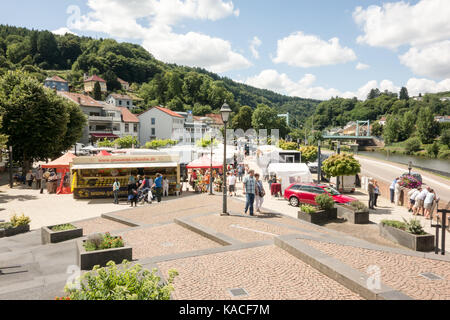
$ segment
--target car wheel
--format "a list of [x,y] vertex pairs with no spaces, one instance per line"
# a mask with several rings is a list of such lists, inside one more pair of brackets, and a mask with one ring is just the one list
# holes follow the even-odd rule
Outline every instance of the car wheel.
[[300,206],[299,205],[299,200],[295,197],[291,197],[289,201],[291,206],[296,207]]

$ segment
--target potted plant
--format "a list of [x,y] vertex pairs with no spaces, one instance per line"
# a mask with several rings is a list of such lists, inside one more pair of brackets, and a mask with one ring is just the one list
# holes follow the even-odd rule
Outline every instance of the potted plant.
[[82,270],[91,270],[95,265],[104,266],[110,261],[114,261],[116,263],[120,263],[124,260],[132,260],[132,247],[126,246],[121,236],[113,236],[108,232],[104,234],[95,234],[88,237],[87,240],[81,240],[77,242],[78,257],[78,264]]
[[359,201],[354,201],[348,204],[337,204],[337,213],[340,218],[344,218],[348,221],[354,224],[369,224],[369,210],[365,204]]
[[57,243],[73,239],[78,238],[83,236],[83,228],[78,228],[71,224],[62,224],[60,225],[50,226],[41,228],[41,240],[42,244]]
[[350,154],[336,154],[326,159],[323,163],[322,169],[328,178],[332,177],[336,177],[340,184],[339,192],[343,192],[344,188],[344,180],[340,181],[340,178],[346,176],[355,176],[361,172],[361,166],[358,160],[357,160]]
[[316,224],[324,223],[328,221],[337,219],[337,210],[334,206],[334,201],[332,197],[327,194],[324,194],[317,196],[315,200],[318,205],[318,209],[312,206],[308,205],[302,205],[298,214],[298,218],[305,221]]
[[389,240],[390,240],[415,251],[428,252],[434,250],[434,236],[425,232],[419,220],[415,219],[411,219],[408,223],[404,218],[403,222],[394,220],[383,220],[379,225],[380,231],[380,235]]
[[0,223],[0,238],[4,237],[8,237],[27,232],[31,231],[30,230],[30,225],[31,219],[23,214],[19,216],[15,215],[11,217],[10,222],[2,223]]

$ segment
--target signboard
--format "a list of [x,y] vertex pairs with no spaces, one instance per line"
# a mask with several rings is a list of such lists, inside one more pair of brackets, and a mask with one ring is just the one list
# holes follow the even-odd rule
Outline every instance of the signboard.
[[143,156],[137,155],[121,155],[119,156],[114,156],[92,157],[79,157],[75,158],[72,162],[73,165],[78,164],[99,164],[106,163],[104,164],[119,163],[142,163],[146,162],[150,163],[155,162],[179,162],[179,155],[141,155]]
[[[107,188],[75,188],[73,194],[75,199],[94,199],[111,198],[115,197],[114,196],[111,186]],[[119,198],[127,198],[128,194],[128,192],[127,188],[121,188],[119,192]]]

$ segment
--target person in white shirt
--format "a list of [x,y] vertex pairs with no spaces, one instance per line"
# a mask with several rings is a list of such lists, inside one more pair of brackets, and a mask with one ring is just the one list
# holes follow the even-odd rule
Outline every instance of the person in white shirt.
[[415,201],[416,197],[420,194],[421,190],[421,188],[420,187],[412,189],[408,192],[408,196],[410,201],[409,205],[409,209],[408,212],[412,212],[413,210],[414,204],[415,206]]
[[434,190],[430,189],[428,193],[425,198],[424,202],[425,216],[426,219],[430,219],[431,209],[433,205],[434,200],[436,195],[435,196]]
[[227,186],[228,184],[230,196],[233,196],[233,192],[235,197],[236,195],[236,188],[235,190],[236,180],[237,180],[235,175],[234,172],[230,172],[227,178]]
[[[415,200],[416,204],[415,205],[415,210],[414,215],[423,215],[424,213],[424,202],[426,197],[429,192],[429,190],[428,192],[429,187],[427,188],[423,187],[422,190],[419,195],[418,194]],[[422,210],[422,214],[418,213]]]
[[399,181],[400,180],[398,180],[395,185],[394,194],[394,199],[395,205],[399,206],[400,205],[400,199],[401,187]]
[[164,197],[168,197],[169,195],[169,182],[167,178],[165,177],[163,181],[163,195]]

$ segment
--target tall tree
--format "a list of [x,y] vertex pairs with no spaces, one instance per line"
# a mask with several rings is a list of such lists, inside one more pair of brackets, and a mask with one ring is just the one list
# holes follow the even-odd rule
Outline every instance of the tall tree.
[[68,149],[68,147],[76,143],[76,139],[80,136],[85,122],[85,117],[79,112],[70,110],[76,107],[70,102],[58,96],[51,90],[45,89],[39,82],[23,72],[9,72],[0,78],[0,103],[3,119],[0,133],[8,135],[8,145],[13,147],[13,159],[20,159],[26,171],[36,161],[55,157]]
[[42,60],[41,62],[47,62],[50,67],[55,66],[60,62],[58,61],[59,55],[59,50],[55,36],[50,31],[45,31],[40,33],[37,39],[37,49],[40,56]]
[[102,99],[102,95],[100,83],[98,82],[97,81],[94,85],[93,95],[94,99],[100,101]]
[[429,106],[425,108],[421,109],[418,115],[417,124],[417,132],[420,139],[423,144],[428,144],[432,143],[439,133],[439,124],[434,120],[434,116]]
[[232,127],[235,129],[240,129],[244,130],[244,132],[251,128],[252,126],[252,117],[253,111],[251,107],[247,106],[242,106],[239,110],[239,112],[233,117],[232,122]]
[[279,125],[277,112],[273,109],[264,104],[260,104],[253,113],[252,118],[252,125],[255,130],[264,129],[278,129],[278,125]]
[[399,99],[402,100],[409,100],[409,96],[408,91],[406,87],[402,87],[399,94]]
[[381,94],[380,90],[377,88],[375,89],[371,89],[367,97],[368,100],[374,99],[379,97]]

